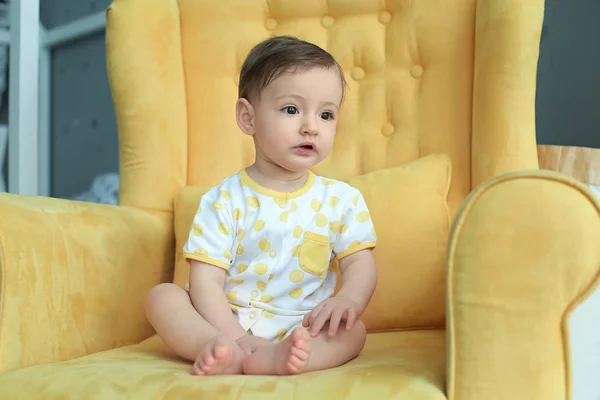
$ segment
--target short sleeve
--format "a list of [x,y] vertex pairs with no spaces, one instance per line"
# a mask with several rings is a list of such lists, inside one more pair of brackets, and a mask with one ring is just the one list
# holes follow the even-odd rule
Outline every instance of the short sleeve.
[[228,270],[233,260],[232,252],[234,227],[233,227],[230,209],[229,200],[222,197],[217,190],[211,190],[202,197],[190,228],[188,239],[184,246],[183,251],[184,257],[189,260],[195,260],[219,267]]
[[346,200],[341,223],[340,231],[334,244],[334,251],[335,255],[338,260],[364,249],[375,248],[376,244],[376,234],[372,218],[364,198],[358,190],[354,190]]

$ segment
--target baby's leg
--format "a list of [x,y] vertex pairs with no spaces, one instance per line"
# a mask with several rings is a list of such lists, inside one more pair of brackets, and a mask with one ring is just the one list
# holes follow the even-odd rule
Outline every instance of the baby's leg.
[[364,325],[359,319],[351,330],[346,330],[343,323],[334,338],[327,335],[329,324],[325,325],[317,337],[311,338],[307,330],[302,326],[297,328],[283,341],[277,345],[261,348],[247,358],[244,364],[244,373],[260,375],[287,375],[326,369],[336,367],[344,364],[357,356],[363,348],[366,338],[366,330]]
[[203,319],[192,304],[188,292],[175,284],[165,283],[155,287],[149,292],[146,303],[146,314],[151,324],[162,339],[178,356],[194,362],[193,373],[197,375],[229,374],[237,374],[242,373],[242,364],[244,357],[244,353],[237,344],[219,332],[211,325]]

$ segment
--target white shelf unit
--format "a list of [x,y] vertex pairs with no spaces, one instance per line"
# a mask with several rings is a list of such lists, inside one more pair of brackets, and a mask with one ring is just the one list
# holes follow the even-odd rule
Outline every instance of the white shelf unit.
[[106,25],[106,13],[102,11],[49,30],[45,29],[39,19],[39,0],[11,0],[10,4],[0,4],[0,9],[10,13],[10,29],[0,29],[0,45],[10,45],[9,117],[9,146],[8,157],[9,161],[8,188],[9,193],[20,194],[50,196],[51,165],[50,161],[51,153],[50,141],[51,125],[51,52],[53,48],[104,30]]

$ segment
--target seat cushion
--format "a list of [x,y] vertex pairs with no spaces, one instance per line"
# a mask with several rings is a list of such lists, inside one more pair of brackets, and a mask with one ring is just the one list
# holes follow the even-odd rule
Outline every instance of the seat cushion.
[[[447,199],[450,182],[451,163],[448,155],[434,154],[397,167],[389,168],[346,179],[347,183],[360,190],[370,210],[378,237],[377,247],[374,252],[379,276],[377,288],[362,319],[370,332],[409,329],[445,328],[445,270],[446,252],[450,221]],[[190,228],[200,199],[207,189],[188,186],[182,190],[175,203],[176,261],[174,283],[186,288],[189,275],[189,265],[183,256],[182,248],[188,237]],[[335,260],[331,270],[338,271]]]
[[17,398],[30,399],[56,399],[60,398],[112,400],[125,399],[173,399],[177,400],[264,399],[358,399],[375,398],[379,400],[392,399],[427,400],[447,399],[444,393],[445,373],[445,331],[433,330],[369,334],[365,348],[360,356],[343,366],[334,369],[288,377],[258,376],[225,376],[199,377],[190,375],[191,363],[174,358],[157,335],[139,344],[92,355],[70,361],[27,368],[0,375],[0,398],[8,400]]

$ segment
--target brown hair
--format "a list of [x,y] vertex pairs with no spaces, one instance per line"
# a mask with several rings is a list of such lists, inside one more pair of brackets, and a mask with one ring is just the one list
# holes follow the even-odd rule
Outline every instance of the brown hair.
[[316,67],[325,68],[337,68],[342,85],[342,100],[346,87],[346,81],[341,67],[330,53],[316,45],[290,36],[278,36],[263,41],[256,45],[249,53],[241,69],[239,80],[239,90],[238,94],[240,98],[245,98],[250,101],[250,97],[257,95],[272,81],[285,73],[303,71]]

